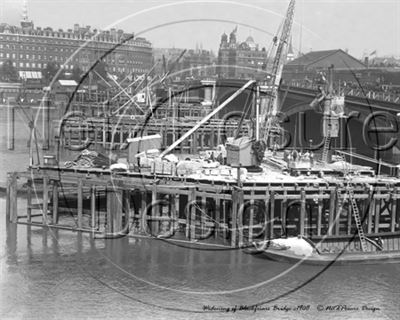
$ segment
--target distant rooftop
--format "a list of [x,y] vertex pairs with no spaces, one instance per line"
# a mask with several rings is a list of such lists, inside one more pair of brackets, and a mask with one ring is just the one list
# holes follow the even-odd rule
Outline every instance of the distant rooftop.
[[306,68],[315,65],[315,66],[329,63],[334,64],[335,68],[350,68],[361,69],[366,67],[363,63],[346,52],[341,49],[336,49],[332,50],[312,51],[301,56],[293,60],[286,64],[286,67],[296,67],[301,66]]

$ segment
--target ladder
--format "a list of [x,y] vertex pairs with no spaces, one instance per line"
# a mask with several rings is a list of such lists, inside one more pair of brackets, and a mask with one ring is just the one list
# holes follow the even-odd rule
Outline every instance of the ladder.
[[349,203],[351,204],[352,210],[356,224],[359,237],[360,238],[361,248],[363,252],[366,252],[367,250],[366,238],[362,227],[361,220],[358,208],[356,201],[354,197],[354,191],[349,181],[349,183],[347,187],[349,198]]
[[330,145],[331,137],[330,135],[329,135],[325,137],[325,139],[324,146],[322,155],[321,160],[322,163],[326,163]]

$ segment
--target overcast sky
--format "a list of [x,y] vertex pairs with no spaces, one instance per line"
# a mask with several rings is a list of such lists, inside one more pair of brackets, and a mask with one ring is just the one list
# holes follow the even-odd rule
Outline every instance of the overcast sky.
[[[195,48],[197,43],[205,49],[211,49],[217,52],[221,34],[224,32],[229,33],[238,24],[238,41],[244,41],[250,34],[263,47],[269,48],[272,38],[271,34],[275,34],[286,11],[289,0],[255,0],[221,1],[213,0],[199,1],[139,0],[28,0],[29,17],[33,20],[36,26],[68,29],[77,23],[103,29],[113,25],[126,31],[138,33],[150,40],[155,47],[182,47]],[[369,54],[376,50],[378,56],[389,55],[400,56],[400,0],[297,0],[293,30],[293,44],[297,51],[300,47],[303,52],[327,49],[348,49],[349,53],[359,58],[365,53]],[[22,0],[0,0],[0,22],[17,24],[21,16]]]

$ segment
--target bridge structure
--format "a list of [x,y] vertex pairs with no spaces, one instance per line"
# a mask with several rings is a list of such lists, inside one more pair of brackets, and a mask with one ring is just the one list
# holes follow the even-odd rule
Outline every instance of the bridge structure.
[[[337,94],[345,96],[345,115],[340,124],[340,136],[333,144],[333,148],[358,153],[354,156],[363,163],[368,162],[373,164],[384,163],[395,165],[400,162],[399,124],[400,120],[400,95],[388,92],[379,92],[368,90],[343,87],[337,90]],[[318,86],[299,82],[281,84],[280,91],[281,111],[283,115],[284,127],[292,138],[289,145],[293,147],[319,149],[323,146],[322,129],[322,113],[310,107],[310,103],[319,92]]]
[[[346,117],[340,120],[340,137],[332,140],[332,149],[341,150],[353,158],[347,160],[353,160],[357,163],[377,167],[385,163],[387,167],[394,166],[400,163],[400,94],[392,92],[374,91],[362,87],[358,88],[342,86],[337,88],[336,94],[345,95],[345,109]],[[300,149],[311,149],[317,152],[323,149],[322,123],[322,113],[313,109],[310,105],[319,92],[317,84],[311,84],[304,81],[285,81],[280,85],[279,97],[282,125],[285,130],[285,147]],[[217,104],[222,102],[244,84],[245,80],[218,80],[217,85],[216,100]],[[247,103],[251,102],[250,95],[255,90],[250,88],[229,104],[225,113],[240,112],[246,109]]]

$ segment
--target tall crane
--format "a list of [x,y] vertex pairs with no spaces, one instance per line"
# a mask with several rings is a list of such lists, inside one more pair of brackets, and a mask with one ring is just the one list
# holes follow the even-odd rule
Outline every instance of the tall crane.
[[281,131],[277,117],[279,109],[278,100],[278,91],[282,73],[283,65],[286,56],[285,51],[289,41],[293,21],[295,5],[295,0],[291,0],[288,7],[280,36],[279,39],[276,35],[274,38],[274,43],[276,46],[276,51],[272,66],[270,84],[271,89],[270,94],[270,98],[265,109],[262,112],[262,118],[263,124],[262,137],[264,141],[268,140],[271,133],[277,134]]

